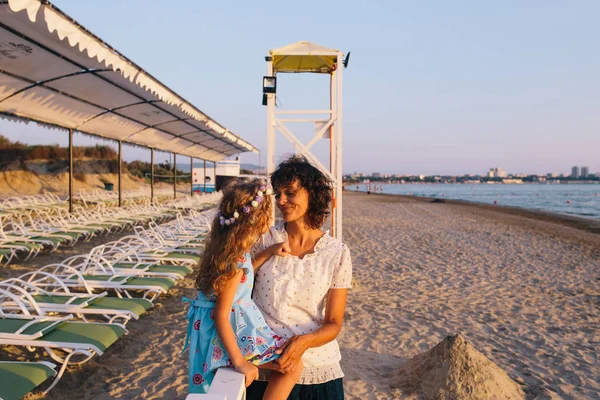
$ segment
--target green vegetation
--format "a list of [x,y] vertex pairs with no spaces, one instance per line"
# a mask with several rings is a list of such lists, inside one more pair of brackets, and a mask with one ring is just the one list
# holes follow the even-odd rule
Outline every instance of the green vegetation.
[[[0,134],[0,155],[2,160],[14,161],[15,160],[27,161],[34,160],[47,160],[68,159],[68,147],[61,147],[57,144],[51,145],[27,145],[18,141],[13,142]],[[105,145],[97,145],[93,146],[73,146],[73,156],[75,159],[88,158],[96,159],[117,160],[118,156],[117,152],[109,146]]]
[[[151,173],[151,163],[137,160],[130,162],[124,162],[124,167],[133,175],[137,177],[145,179],[149,182],[149,178]],[[173,172],[172,167],[168,161],[163,163],[155,164],[154,169],[154,175],[172,176]],[[185,172],[177,168],[177,182],[190,182],[190,177],[189,173],[184,177]]]
[[[18,141],[14,142],[4,136],[0,135],[0,160],[7,162],[19,161],[24,166],[24,161],[48,160],[48,171],[53,173],[68,167],[68,147],[61,147],[57,144],[51,145],[27,145]],[[94,160],[106,160],[109,172],[118,174],[118,153],[112,147],[105,145],[97,145],[93,146],[73,146],[74,168],[74,178],[81,181],[85,181],[85,173],[80,172],[82,168],[81,163],[86,163],[82,159],[87,158]],[[138,178],[146,179],[149,183],[149,177],[151,173],[151,163],[137,160],[130,162],[123,162],[123,172],[127,171]],[[155,175],[172,176],[173,172],[172,167],[169,162],[155,164],[154,169]],[[184,177],[184,171],[177,169],[178,182],[189,182],[190,178],[189,174]]]

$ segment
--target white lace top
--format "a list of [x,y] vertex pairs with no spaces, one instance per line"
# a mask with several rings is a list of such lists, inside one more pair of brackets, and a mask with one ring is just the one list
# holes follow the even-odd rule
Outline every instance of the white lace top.
[[[256,272],[253,298],[263,314],[267,323],[275,333],[286,339],[296,335],[308,334],[321,327],[325,314],[326,297],[329,289],[351,288],[352,267],[349,249],[346,245],[331,236],[327,231],[315,246],[314,253],[306,254],[302,260],[298,256],[272,257]],[[338,344],[335,340],[320,347],[308,349],[303,356],[304,369],[298,384],[317,384],[344,377],[339,364],[341,357]],[[287,238],[287,233],[282,224],[273,228],[258,241],[253,250],[253,255]],[[261,370],[261,379],[265,379],[268,373]]]

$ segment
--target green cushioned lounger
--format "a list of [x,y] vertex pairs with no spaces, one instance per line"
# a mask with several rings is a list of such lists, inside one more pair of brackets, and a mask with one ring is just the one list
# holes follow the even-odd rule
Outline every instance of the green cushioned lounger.
[[140,316],[154,304],[150,300],[144,299],[131,298],[123,299],[111,297],[104,297],[87,306],[86,309],[105,310],[113,310],[117,311],[121,310],[125,310],[135,314],[138,318]]
[[36,236],[31,238],[34,240],[40,240],[49,241],[51,242],[55,245],[60,244],[68,240],[67,238],[54,236],[48,235],[50,236]]
[[56,374],[53,364],[45,362],[26,362],[0,361],[0,398],[6,400],[18,400],[48,379]]
[[[47,295],[34,295],[33,298],[39,306],[45,309],[51,309],[53,305],[58,305],[69,308],[64,311],[64,308],[58,306],[55,310],[72,313],[93,314],[105,314],[109,315],[122,314],[130,315],[136,319],[152,306],[152,302],[146,299],[125,298],[103,297],[93,299],[84,297],[77,298],[73,301],[67,304],[72,296],[56,295],[51,296]],[[76,311],[77,306],[82,308]]]
[[[41,337],[47,332],[51,330],[63,321],[51,320],[45,320],[35,321],[30,324],[31,320],[26,319],[0,318],[0,344],[3,337],[14,337],[18,336],[20,338],[33,339]],[[30,325],[23,331],[17,334],[18,331],[27,324]]]
[[173,252],[167,254],[167,258],[176,258],[192,260],[195,262],[199,262],[200,261],[200,257],[199,255],[183,253]]
[[144,273],[153,274],[176,274],[182,278],[193,271],[193,268],[187,265],[180,266],[155,264],[151,263],[128,263],[120,262],[112,265],[116,272],[126,274],[127,270],[140,271],[139,274],[144,276]]
[[186,265],[179,266],[169,265],[156,265],[149,268],[146,272],[153,273],[175,273],[183,278],[188,274],[194,270]]
[[44,246],[38,243],[26,242],[21,242],[17,241],[15,242],[11,242],[3,243],[3,245],[24,247],[31,251],[32,250],[44,248],[42,247]]
[[[158,287],[166,292],[175,284],[175,280],[167,278],[134,277],[120,277],[122,283],[118,285],[118,289],[130,290],[144,290],[145,287],[149,289]],[[98,282],[111,282],[116,284],[120,282],[119,279],[115,281],[113,275],[82,275],[84,279],[90,283],[95,281]]]
[[52,342],[57,344],[64,343],[71,343],[85,346],[90,345],[94,350],[100,354],[102,353],[119,338],[127,332],[122,326],[115,324],[111,324],[87,322],[63,322],[41,338],[34,341]]

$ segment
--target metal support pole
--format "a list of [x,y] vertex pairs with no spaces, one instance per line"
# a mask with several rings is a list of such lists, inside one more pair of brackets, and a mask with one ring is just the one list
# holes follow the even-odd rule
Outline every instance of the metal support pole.
[[206,193],[206,160],[204,160],[204,175],[203,179],[204,185],[204,193]]
[[118,206],[121,207],[122,205],[122,142],[120,139],[118,142],[119,146],[118,147]]
[[[271,174],[275,168],[275,129],[274,116],[275,98],[276,94],[272,93],[267,93],[267,131],[268,137],[267,160],[267,174]],[[273,63],[271,57],[267,57],[267,76],[273,76]]]
[[190,194],[192,197],[194,193],[193,188],[193,157],[190,157]]
[[215,160],[214,165],[214,192],[218,191],[217,190],[217,163]]
[[339,52],[337,59],[337,84],[336,99],[337,119],[335,123],[336,127],[336,167],[336,175],[338,179],[336,202],[337,212],[337,227],[336,238],[342,241],[342,213],[343,179],[342,156],[342,113],[343,109],[342,104],[342,81],[343,61],[342,54]]
[[154,148],[151,148],[151,180],[150,184],[151,194],[151,204],[154,204]]
[[[332,123],[329,128],[330,160],[330,169],[335,177],[336,173],[335,172],[336,164],[336,155],[335,140],[336,136],[334,126]],[[336,214],[337,208],[336,206],[337,202],[336,190],[337,184],[332,190],[332,211],[331,216],[332,232],[332,236],[336,237],[337,228],[336,226],[337,218]],[[337,77],[336,71],[332,71],[330,75],[330,102],[329,109],[336,111],[335,104],[335,94],[334,94],[336,85],[335,85]]]
[[[275,99],[276,94],[270,93],[266,95],[267,97],[267,142],[268,140],[267,147],[266,173],[268,177],[274,172],[275,166],[275,120],[274,122],[275,114]],[[274,76],[272,57],[266,57],[267,65],[267,76]],[[273,225],[275,221],[275,207],[272,207],[272,212],[271,219]]]
[[173,184],[174,196],[174,200],[176,197],[176,155],[177,154],[173,153],[173,177],[174,179]]
[[73,210],[73,129],[69,129],[69,212],[71,213]]

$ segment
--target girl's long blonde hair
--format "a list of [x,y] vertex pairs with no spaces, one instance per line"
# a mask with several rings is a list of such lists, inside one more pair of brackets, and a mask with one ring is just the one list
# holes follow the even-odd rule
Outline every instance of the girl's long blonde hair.
[[[271,223],[272,213],[272,206],[271,197],[263,192],[263,201],[259,203],[257,207],[252,207],[251,203],[255,199],[262,186],[264,190],[265,181],[257,179],[247,182],[238,180],[231,183],[223,190],[223,197],[218,207],[221,214],[227,218],[231,218],[236,211],[240,216],[230,225],[222,225],[218,216],[213,220],[209,237],[205,241],[205,248],[199,263],[199,273],[196,279],[196,287],[207,296],[220,294],[228,281],[234,277],[237,271],[238,260],[246,254],[259,237]],[[248,207],[249,213],[243,213],[244,207]]]

